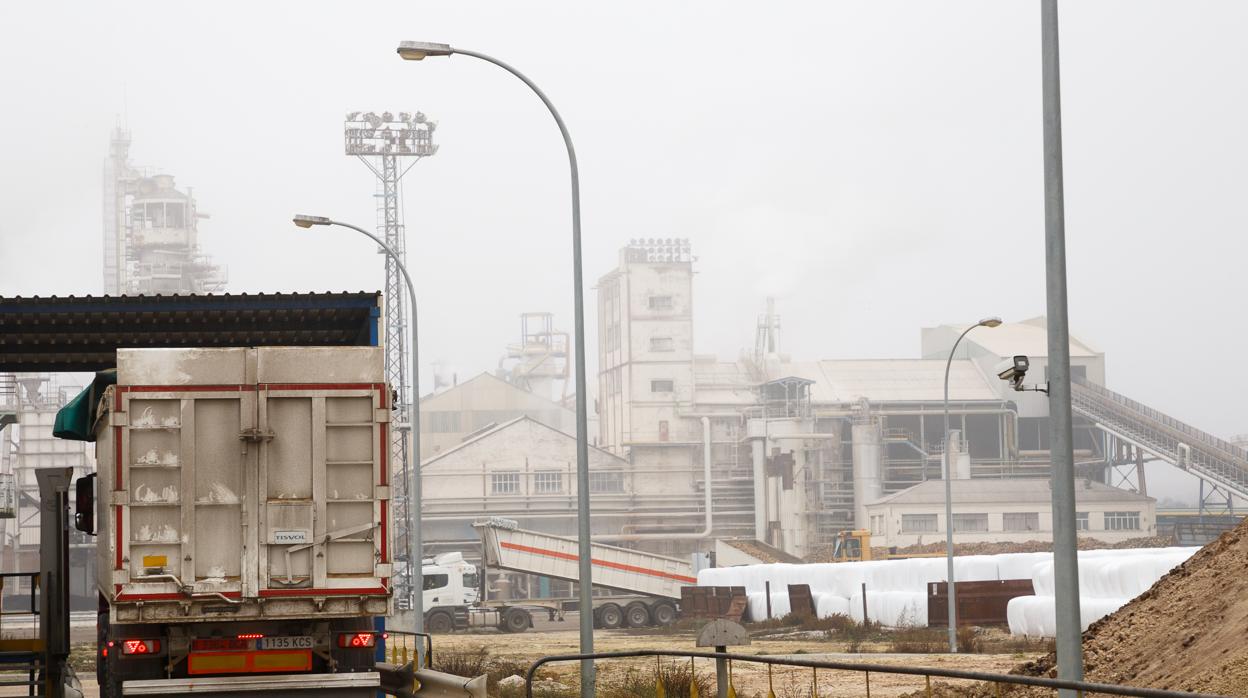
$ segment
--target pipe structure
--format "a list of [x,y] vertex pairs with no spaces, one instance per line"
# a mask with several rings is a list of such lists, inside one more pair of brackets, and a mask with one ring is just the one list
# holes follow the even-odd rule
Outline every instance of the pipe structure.
[[712,504],[713,500],[712,485],[712,462],[711,449],[712,445],[710,419],[705,416],[701,418],[703,432],[704,507],[705,517],[704,529],[700,532],[680,533],[625,534],[598,536],[598,541],[609,541],[674,540],[702,539],[710,536],[713,529],[713,519]]
[[[1083,678],[1082,634],[1077,551],[1069,334],[1064,216],[1064,194],[1061,125],[1059,32],[1057,0],[1041,0],[1042,89],[1045,238],[1048,365],[1048,390],[1051,430],[1052,496],[1057,669],[1059,679],[1077,681]],[[1065,698],[1074,698],[1075,691],[1064,689],[1059,693]]]
[[867,512],[867,504],[879,499],[883,495],[882,482],[882,466],[883,446],[879,423],[874,421],[867,421],[851,425],[851,441],[854,515],[854,528],[869,529],[869,516]]
[[765,437],[755,437],[751,445],[753,479],[755,536],[756,540],[766,542],[767,522],[765,459],[766,443]]

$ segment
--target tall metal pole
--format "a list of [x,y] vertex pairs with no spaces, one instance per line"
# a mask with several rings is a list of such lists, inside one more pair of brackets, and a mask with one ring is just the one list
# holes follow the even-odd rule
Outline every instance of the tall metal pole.
[[[411,427],[411,440],[412,452],[409,459],[408,480],[409,501],[407,508],[408,544],[407,548],[408,570],[413,592],[413,632],[424,633],[423,574],[423,538],[421,524],[422,496],[421,492],[420,447],[419,370],[417,304],[414,284],[397,251],[376,235],[360,227],[344,222],[331,220],[327,224],[340,226],[359,232],[372,240],[383,249],[403,277],[407,287],[411,311],[411,342],[413,398],[408,402],[408,420]],[[416,645],[416,667],[422,667],[424,662],[424,644],[418,641]]]
[[[593,652],[592,572],[588,458],[587,389],[586,368],[579,181],[579,174],[575,150],[568,130],[557,109],[541,89],[525,75],[505,62],[482,53],[453,47],[449,52],[474,57],[491,63],[505,70],[525,83],[543,102],[553,117],[563,138],[568,155],[571,181],[572,241],[574,300],[574,325],[577,445],[577,493],[579,580],[578,586],[580,639],[580,653],[587,654]],[[583,698],[590,698],[594,693],[594,666],[592,660],[586,659],[581,661],[581,694]]]
[[956,633],[957,621],[953,539],[952,482],[953,465],[950,444],[949,387],[949,375],[952,361],[957,348],[962,340],[971,330],[981,325],[977,324],[969,327],[958,337],[950,351],[944,375],[944,471],[946,530],[948,640],[951,653],[957,653],[957,637]]
[[[1044,191],[1049,397],[1051,429],[1052,497],[1056,622],[1056,650],[1059,679],[1082,680],[1083,674],[1076,526],[1067,289],[1066,285],[1063,175],[1061,129],[1058,17],[1057,0],[1042,0],[1042,64]],[[1074,691],[1062,690],[1063,698],[1073,698]]]

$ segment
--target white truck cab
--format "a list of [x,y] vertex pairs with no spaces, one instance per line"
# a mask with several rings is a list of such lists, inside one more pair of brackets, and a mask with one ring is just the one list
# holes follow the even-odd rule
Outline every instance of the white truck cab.
[[427,609],[443,606],[473,606],[479,598],[479,587],[480,581],[476,567],[466,561],[461,552],[451,552],[423,560],[423,607]]

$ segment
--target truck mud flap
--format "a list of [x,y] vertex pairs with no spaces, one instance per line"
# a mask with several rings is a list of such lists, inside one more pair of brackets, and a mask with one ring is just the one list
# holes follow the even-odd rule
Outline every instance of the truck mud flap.
[[381,686],[381,673],[375,671],[369,672],[330,674],[306,674],[251,676],[203,677],[180,679],[136,680],[123,682],[122,691],[123,696],[162,695],[181,695],[210,696],[214,698],[251,698],[257,696],[285,697],[328,695],[346,698],[371,698]]

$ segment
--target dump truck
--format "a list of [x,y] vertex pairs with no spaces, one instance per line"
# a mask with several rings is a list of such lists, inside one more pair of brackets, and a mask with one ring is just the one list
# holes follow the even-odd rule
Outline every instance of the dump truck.
[[[651,553],[596,543],[592,545],[593,585],[611,593],[593,596],[594,626],[607,629],[671,624],[677,618],[682,587],[698,583],[690,562]],[[528,599],[489,601],[485,592],[476,593],[477,603],[460,603],[461,599],[472,596],[463,589],[464,579],[479,580],[483,585],[487,577],[463,561],[462,555],[455,554],[454,566],[446,566],[446,572],[425,566],[425,589],[426,629],[435,634],[475,626],[494,626],[506,632],[523,632],[532,626],[532,613],[543,613],[560,620],[567,611],[580,611],[579,599]],[[483,567],[542,576],[577,583],[579,579],[579,555],[577,539],[520,529],[517,522],[499,517],[473,523],[482,541]]]
[[384,619],[392,611],[392,522],[390,466],[392,390],[384,381],[382,349],[375,347],[264,347],[256,348],[118,350],[115,381],[91,408],[98,467],[93,528],[98,530],[99,644],[97,675],[103,697],[180,693],[225,694],[373,696],[382,683],[374,665]]

